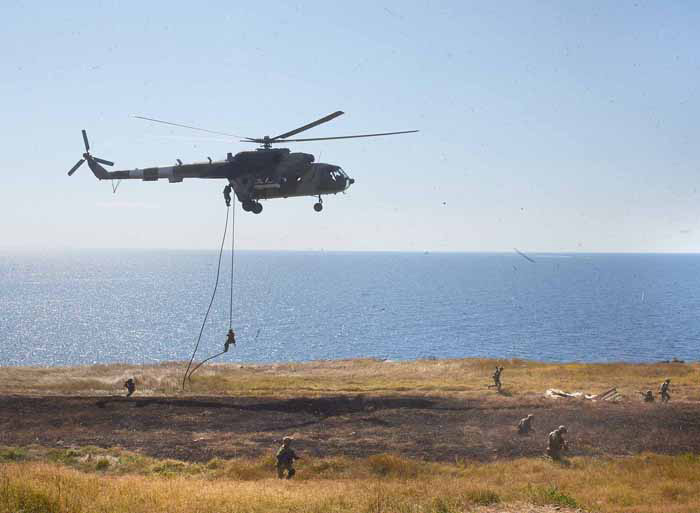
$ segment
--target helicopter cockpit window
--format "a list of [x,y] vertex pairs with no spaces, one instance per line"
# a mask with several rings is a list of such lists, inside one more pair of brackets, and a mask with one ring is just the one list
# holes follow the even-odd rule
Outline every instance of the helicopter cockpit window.
[[344,177],[342,171],[335,169],[333,169],[329,171],[329,178],[334,182],[338,183],[342,183],[344,179]]

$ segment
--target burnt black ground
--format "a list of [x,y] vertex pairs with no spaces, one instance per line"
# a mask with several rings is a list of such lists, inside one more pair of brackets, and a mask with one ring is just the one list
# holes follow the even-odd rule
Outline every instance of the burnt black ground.
[[[207,397],[143,397],[139,398],[0,396],[0,445],[23,446],[34,444],[52,447],[64,447],[92,445],[106,448],[116,446],[161,458],[165,457],[191,461],[206,461],[212,458],[256,457],[271,454],[283,435],[294,434],[299,453],[316,456],[341,455],[359,457],[384,452],[435,461],[476,460],[483,461],[542,455],[547,433],[563,423],[568,427],[571,455],[628,455],[645,451],[673,454],[700,451],[700,403],[647,404],[631,402],[621,404],[539,400],[500,404],[489,400],[462,400],[440,397],[371,397],[355,396],[278,399]],[[535,414],[533,435],[519,436],[515,430],[516,421],[529,413]]]

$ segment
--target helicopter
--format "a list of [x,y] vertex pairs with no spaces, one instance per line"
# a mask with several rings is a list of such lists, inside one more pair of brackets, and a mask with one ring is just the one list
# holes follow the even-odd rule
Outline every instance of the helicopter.
[[82,157],[67,173],[70,177],[85,161],[98,180],[116,180],[118,184],[122,180],[132,179],[146,181],[166,179],[171,183],[180,183],[186,178],[226,179],[245,211],[260,214],[264,208],[259,200],[305,196],[319,198],[313,207],[317,213],[323,210],[322,195],[335,194],[346,191],[355,181],[338,165],[314,162],[314,156],[308,153],[292,152],[287,148],[273,148],[272,145],[300,142],[375,137],[419,132],[414,130],[343,136],[294,139],[290,137],[344,115],[344,111],[337,111],[305,125],[274,137],[253,138],[140,116],[133,116],[138,119],[230,137],[239,138],[240,142],[260,144],[259,148],[252,151],[243,151],[234,155],[229,152],[225,160],[213,161],[209,156],[206,162],[183,164],[180,159],[176,159],[176,165],[127,170],[109,171],[102,166],[114,166],[113,162],[92,155],[86,130],[82,130],[85,152]]

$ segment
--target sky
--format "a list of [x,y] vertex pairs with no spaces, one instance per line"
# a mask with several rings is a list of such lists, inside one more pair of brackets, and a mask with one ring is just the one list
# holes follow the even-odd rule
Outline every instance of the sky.
[[296,250],[490,251],[563,252],[700,252],[700,52],[700,3],[635,1],[331,2],[26,2],[7,0],[1,3],[0,136],[3,181],[0,187],[0,250],[71,250],[84,248],[217,249],[226,213],[219,180],[186,180],[181,183],[124,181],[114,195],[109,182],[98,182],[85,165],[69,178],[65,174],[84,152],[80,129],[87,129],[93,155],[114,161],[122,169],[224,158],[227,153],[254,149],[241,142],[133,119],[139,115],[256,137],[281,133],[340,109],[347,114],[303,134],[310,137],[418,129],[419,133],[380,138],[299,143],[290,148],[343,167],[356,182],[345,194],[325,197],[323,213],[313,212],[313,197],[267,200],[260,216],[236,210],[237,248]]

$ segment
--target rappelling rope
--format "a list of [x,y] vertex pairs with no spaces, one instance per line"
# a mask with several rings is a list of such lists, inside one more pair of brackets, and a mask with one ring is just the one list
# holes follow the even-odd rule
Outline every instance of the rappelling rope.
[[195,371],[208,361],[213,359],[225,353],[227,351],[222,351],[218,353],[207,358],[195,366],[192,370],[187,377],[190,380]]
[[[231,218],[231,262],[230,285],[230,306],[229,325],[229,329],[232,329],[232,316],[233,294],[234,268],[235,235],[235,202],[233,208],[233,212]],[[207,358],[194,367],[186,376],[190,380],[195,371],[201,367],[205,363],[227,352],[226,349]],[[222,243],[222,249],[223,247],[223,241]]]
[[217,272],[214,288],[210,302],[200,329],[199,335],[185,373],[183,377],[182,385],[182,389],[184,392],[185,385],[189,372],[199,346],[205,325],[215,298],[219,280],[223,250],[227,233],[229,214],[229,208],[227,208],[225,225],[218,259]]
[[234,267],[235,239],[235,199],[232,208],[231,235],[231,261],[230,284],[230,300],[229,323],[229,329],[232,329],[232,322],[233,300]]

